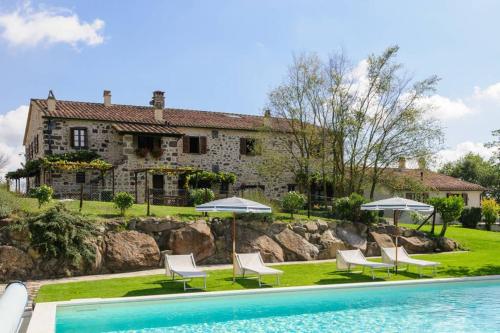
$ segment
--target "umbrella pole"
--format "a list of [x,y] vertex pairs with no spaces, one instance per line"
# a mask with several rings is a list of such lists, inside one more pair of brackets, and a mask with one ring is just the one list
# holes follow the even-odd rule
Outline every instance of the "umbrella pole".
[[232,247],[232,253],[233,273],[233,283],[235,282],[236,272],[236,256],[235,258],[236,250],[236,214],[237,213],[233,212],[233,217],[232,234],[233,238]]
[[396,210],[394,210],[394,224],[396,229],[395,242],[396,249],[395,250],[395,274],[399,273],[398,272],[398,237],[399,233],[398,224],[398,211]]

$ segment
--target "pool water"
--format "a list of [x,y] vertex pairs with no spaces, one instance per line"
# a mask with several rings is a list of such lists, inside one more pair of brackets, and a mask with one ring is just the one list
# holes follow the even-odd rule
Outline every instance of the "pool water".
[[304,291],[273,292],[249,295],[236,295],[148,301],[141,301],[83,305],[61,306],[57,308],[56,333],[77,332],[141,332],[145,333],[162,332],[306,332],[444,332],[500,332],[500,279],[487,281],[455,282],[342,289],[320,289]]

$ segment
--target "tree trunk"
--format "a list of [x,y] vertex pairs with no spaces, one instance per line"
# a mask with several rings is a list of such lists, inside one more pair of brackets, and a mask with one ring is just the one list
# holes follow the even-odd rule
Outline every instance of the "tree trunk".
[[443,224],[442,229],[440,235],[440,237],[444,237],[447,229],[448,223],[448,222],[443,221]]

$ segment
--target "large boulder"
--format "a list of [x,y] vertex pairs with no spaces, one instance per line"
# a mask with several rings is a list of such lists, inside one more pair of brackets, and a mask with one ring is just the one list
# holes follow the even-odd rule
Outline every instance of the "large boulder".
[[391,236],[387,234],[380,233],[373,231],[369,232],[369,234],[374,241],[379,247],[384,248],[394,247],[395,246]]
[[21,250],[11,246],[0,246],[0,281],[5,282],[11,280],[26,280],[31,276],[31,272],[33,268],[33,261],[30,256]]
[[169,218],[164,218],[160,219],[151,217],[152,218],[137,219],[135,223],[135,229],[141,231],[148,233],[152,233],[163,232],[173,230],[182,227],[185,223]]
[[444,237],[442,237],[438,239],[438,246],[441,251],[449,252],[450,251],[454,251],[459,249],[459,244],[455,241],[451,239]]
[[121,232],[111,232],[107,234],[106,239],[105,262],[107,269],[114,272],[151,268],[158,267],[160,260],[160,251],[154,239],[149,235],[135,231],[125,231]]
[[367,246],[367,228],[365,224],[359,223],[344,222],[337,225],[336,229],[336,233],[337,237],[341,239],[349,248],[354,249],[359,249],[364,252]]
[[414,237],[398,237],[398,246],[402,246],[406,249],[408,253],[424,253],[433,252],[436,247],[436,242],[430,238],[413,236]]
[[175,254],[186,254],[193,253],[194,257],[197,262],[204,260],[215,254],[215,240],[210,228],[204,220],[199,220],[195,222],[187,224],[183,227],[170,232],[169,247],[173,252]]
[[346,246],[343,241],[338,238],[334,236],[331,230],[326,230],[321,236],[319,242],[321,249],[318,256],[318,259],[331,259],[336,258],[337,251],[346,249]]
[[319,252],[318,248],[291,230],[287,228],[276,235],[275,238],[285,251],[286,259],[287,261],[302,260],[312,260],[316,259]]
[[248,228],[238,228],[237,234],[236,243],[237,252],[241,253],[260,252],[262,257],[265,262],[284,262],[284,252],[278,243],[268,236],[262,233],[252,229]]

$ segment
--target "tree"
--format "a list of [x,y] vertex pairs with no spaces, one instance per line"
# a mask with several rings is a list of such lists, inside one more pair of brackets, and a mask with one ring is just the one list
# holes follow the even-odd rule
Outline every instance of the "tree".
[[447,197],[434,197],[429,199],[429,203],[434,206],[435,210],[440,213],[443,223],[442,229],[439,237],[444,237],[449,223],[450,223],[459,219],[462,213],[464,206],[464,202],[462,197],[458,196],[451,196]]
[[114,204],[116,208],[120,209],[120,215],[124,217],[126,210],[132,207],[134,203],[134,198],[130,193],[126,192],[119,192],[117,193],[116,193],[113,199]]
[[289,192],[283,197],[282,202],[282,206],[284,210],[290,212],[291,216],[292,220],[293,218],[293,214],[299,210],[299,209],[303,208],[306,202],[306,199],[304,195],[300,193],[294,191],[290,191],[292,192]]
[[490,197],[494,198],[498,201],[500,201],[500,165],[495,164],[493,160],[486,160],[479,155],[470,153],[456,161],[444,164],[439,170],[439,172],[444,174],[470,182],[475,183],[487,188],[486,194]]
[[363,192],[368,186],[372,199],[376,187],[382,180],[382,175],[403,156],[411,160],[428,156],[437,150],[442,137],[441,125],[427,115],[432,106],[425,103],[425,97],[434,90],[439,78],[432,76],[421,81],[416,81],[404,74],[401,65],[395,62],[399,47],[388,47],[381,55],[370,55],[366,62],[366,75],[358,76],[343,53],[337,53],[324,62],[316,55],[304,55],[295,58],[283,83],[270,92],[268,106],[270,113],[275,116],[273,125],[283,132],[282,146],[293,162],[291,167],[308,198],[310,209],[312,175],[319,174],[325,193],[327,182],[331,183],[336,197]]
[[498,217],[498,214],[500,210],[500,207],[494,199],[483,199],[481,203],[483,216],[486,226],[487,231],[491,230],[491,225],[493,225],[496,221]]
[[31,196],[35,197],[37,200],[39,205],[39,209],[41,208],[43,204],[49,203],[52,199],[53,193],[53,188],[49,186],[44,184],[39,187],[31,189]]

